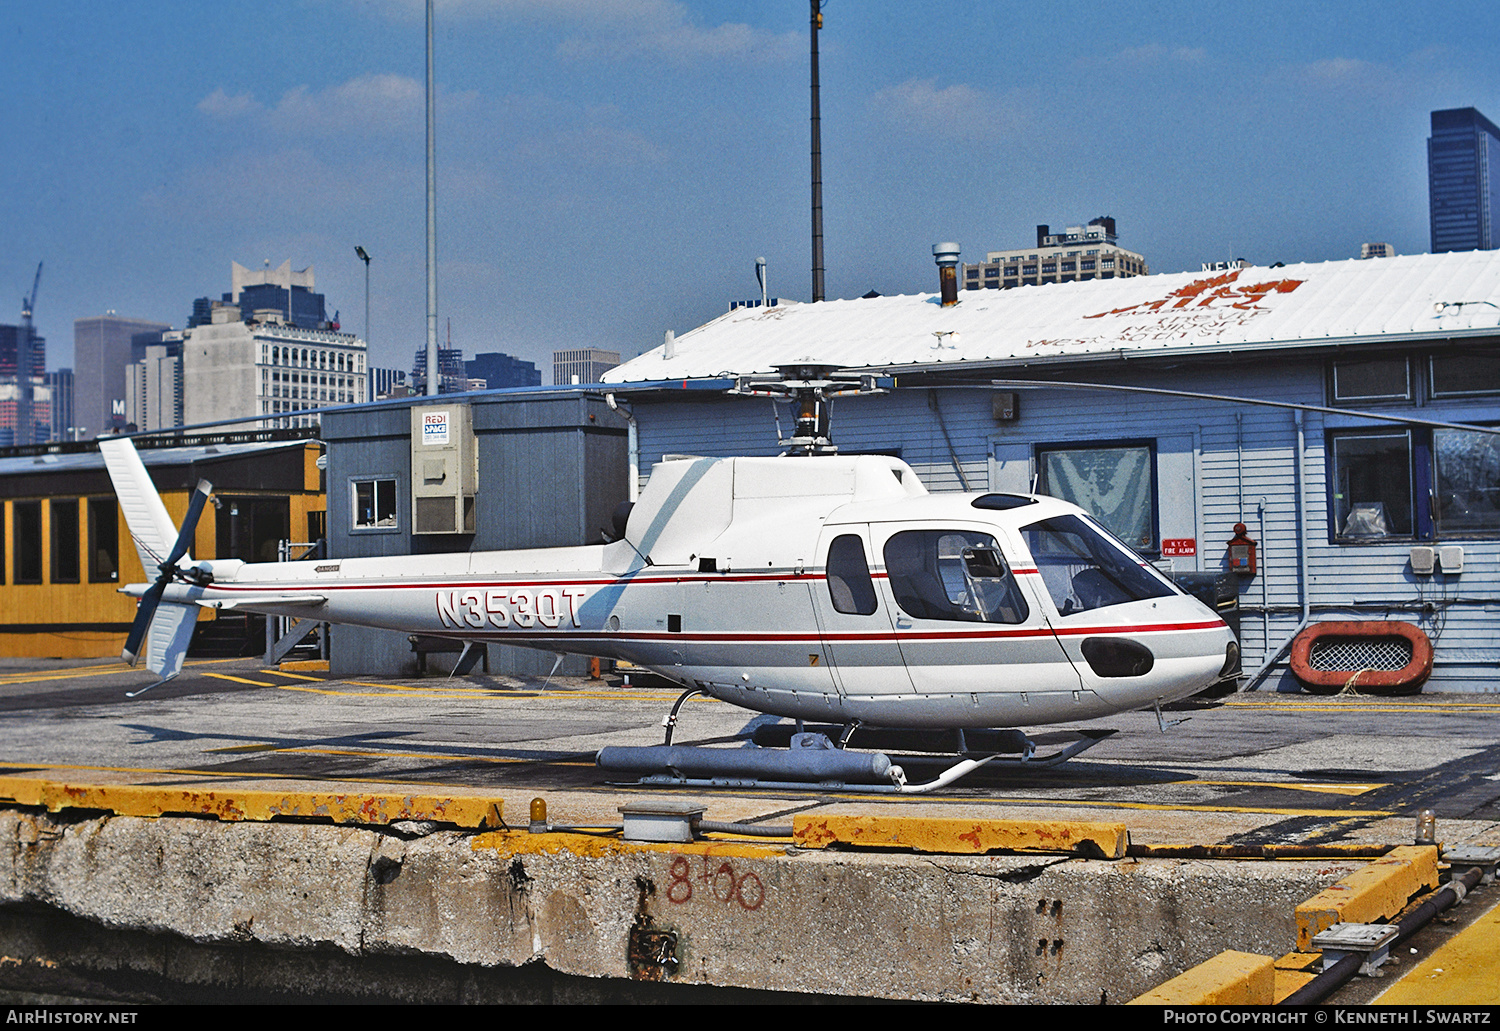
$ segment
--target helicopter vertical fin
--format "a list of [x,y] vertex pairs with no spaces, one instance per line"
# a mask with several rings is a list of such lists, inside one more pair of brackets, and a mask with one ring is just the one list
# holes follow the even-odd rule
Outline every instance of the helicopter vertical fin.
[[131,441],[126,438],[103,438],[98,443],[128,527],[137,548],[143,569],[148,576],[155,576],[160,564],[169,554],[179,533],[167,512],[164,504]]

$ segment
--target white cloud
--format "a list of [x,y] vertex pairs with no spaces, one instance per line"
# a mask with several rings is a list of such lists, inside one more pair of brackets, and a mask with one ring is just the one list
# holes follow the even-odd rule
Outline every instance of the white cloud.
[[249,93],[227,95],[222,88],[216,88],[214,92],[208,95],[196,105],[197,110],[203,114],[218,118],[234,118],[256,113],[263,109],[261,104]]
[[[805,36],[797,32],[771,33],[744,23],[696,24],[686,5],[676,0],[435,0],[435,18],[440,25],[445,20],[513,19],[556,25],[568,34],[558,46],[559,55],[570,59],[615,60],[646,58],[682,64],[700,61],[728,60],[761,63],[780,61],[797,56],[805,49]],[[406,19],[424,17],[425,0],[382,0],[390,15]]]
[[939,88],[935,79],[913,79],[878,91],[871,98],[872,104],[893,122],[911,131],[955,138],[991,138],[1019,130],[1025,122],[1025,109],[1018,91],[999,96],[965,84],[956,84]]
[[[230,96],[219,88],[198,103],[198,111],[219,119],[258,118],[266,128],[283,132],[346,133],[378,135],[394,131],[404,132],[421,123],[425,115],[425,85],[413,78],[386,73],[365,75],[316,92],[303,85],[285,92],[275,106],[269,109],[249,93]],[[472,92],[451,93],[439,90],[439,112],[471,104],[477,95]]]

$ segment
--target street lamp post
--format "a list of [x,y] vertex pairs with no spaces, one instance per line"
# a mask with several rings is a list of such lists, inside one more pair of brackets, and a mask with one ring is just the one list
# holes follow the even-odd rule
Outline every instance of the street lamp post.
[[366,400],[374,400],[373,368],[370,364],[368,356],[369,352],[370,336],[369,332],[370,322],[370,266],[371,258],[367,251],[359,244],[355,248],[358,258],[364,262],[366,272],[365,281],[365,304],[364,337],[366,345],[367,392]]

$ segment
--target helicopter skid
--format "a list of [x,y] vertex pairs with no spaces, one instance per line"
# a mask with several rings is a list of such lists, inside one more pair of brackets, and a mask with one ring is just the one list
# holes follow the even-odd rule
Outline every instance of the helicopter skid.
[[[1061,764],[1115,733],[1108,729],[1047,734],[1034,741],[1018,731],[970,732],[970,736],[995,735],[1001,739],[972,742],[963,757],[938,771],[934,779],[920,784],[909,783],[905,765],[929,768],[957,758],[932,755],[900,757],[906,765],[897,764],[883,752],[852,752],[832,747],[830,732],[836,735],[839,728],[824,727],[791,738],[791,747],[713,748],[694,746],[611,746],[600,750],[595,763],[607,772],[638,775],[635,785],[653,786],[740,788],[788,790],[854,790],[882,793],[915,794],[946,787],[991,762],[1004,767],[1047,768]],[[895,741],[910,731],[863,731],[865,737]],[[1036,755],[1037,744],[1063,746],[1046,755]],[[973,750],[977,745],[1003,744],[1002,750],[987,752]],[[915,748],[932,743],[922,740],[933,735],[920,735]],[[809,744],[818,739],[828,744]]]

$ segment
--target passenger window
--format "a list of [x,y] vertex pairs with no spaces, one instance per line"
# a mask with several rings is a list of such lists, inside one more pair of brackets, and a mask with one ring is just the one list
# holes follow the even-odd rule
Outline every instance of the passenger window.
[[833,607],[840,613],[870,615],[877,611],[877,601],[873,583],[869,572],[862,541],[858,535],[846,534],[838,537],[831,543],[827,565],[827,583]]
[[993,537],[972,531],[922,530],[896,533],[885,543],[884,554],[889,579],[898,607],[915,618],[1016,624],[1025,621],[1030,611],[1014,580]]

